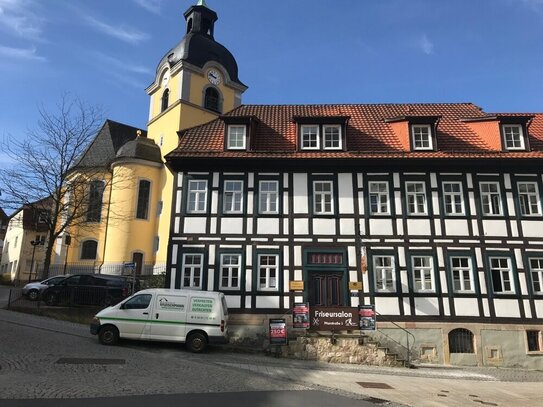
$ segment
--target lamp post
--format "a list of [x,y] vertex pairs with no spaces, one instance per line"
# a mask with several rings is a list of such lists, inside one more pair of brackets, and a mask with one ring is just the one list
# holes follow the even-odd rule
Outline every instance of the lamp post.
[[41,244],[43,244],[43,241],[41,240],[34,240],[30,242],[33,247],[32,253],[31,264],[31,268],[30,270],[28,282],[30,283],[33,269],[35,253],[36,247]]

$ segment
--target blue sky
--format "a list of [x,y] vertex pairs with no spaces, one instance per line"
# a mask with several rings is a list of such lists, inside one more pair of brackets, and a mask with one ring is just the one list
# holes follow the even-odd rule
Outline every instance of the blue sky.
[[[245,104],[441,102],[473,102],[489,112],[503,111],[542,112],[543,90],[543,0],[244,0],[207,0],[207,5],[219,14],[214,37],[233,53],[238,63],[241,80],[250,87],[242,99]],[[144,90],[153,80],[156,65],[164,54],[183,37],[185,23],[182,13],[197,0],[0,0],[0,133],[23,137],[28,127],[35,127],[38,105],[53,106],[64,92],[74,93],[90,104],[103,106],[110,119],[145,128],[148,113],[148,98]]]

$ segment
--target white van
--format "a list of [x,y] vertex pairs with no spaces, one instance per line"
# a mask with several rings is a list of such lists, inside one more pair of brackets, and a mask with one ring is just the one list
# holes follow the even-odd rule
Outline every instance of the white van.
[[166,289],[147,289],[138,292],[120,303],[100,311],[94,318],[90,327],[91,334],[98,336],[101,343],[107,345],[114,345],[119,338],[179,342],[187,344],[187,348],[193,352],[202,352],[209,343],[224,343],[228,342],[227,327],[228,312],[225,298],[223,293],[206,291]]

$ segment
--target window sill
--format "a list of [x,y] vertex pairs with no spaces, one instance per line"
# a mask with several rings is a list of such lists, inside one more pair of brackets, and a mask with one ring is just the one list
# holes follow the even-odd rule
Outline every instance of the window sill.
[[527,356],[543,356],[543,351],[527,351]]

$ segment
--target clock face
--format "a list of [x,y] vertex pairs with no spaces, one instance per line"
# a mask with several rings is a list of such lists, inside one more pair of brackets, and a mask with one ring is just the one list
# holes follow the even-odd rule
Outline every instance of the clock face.
[[166,71],[163,76],[162,80],[162,84],[166,86],[169,81],[170,77],[169,71]]
[[215,85],[216,85],[220,84],[222,80],[221,75],[218,70],[214,69],[212,69],[208,71],[207,76],[209,82]]

